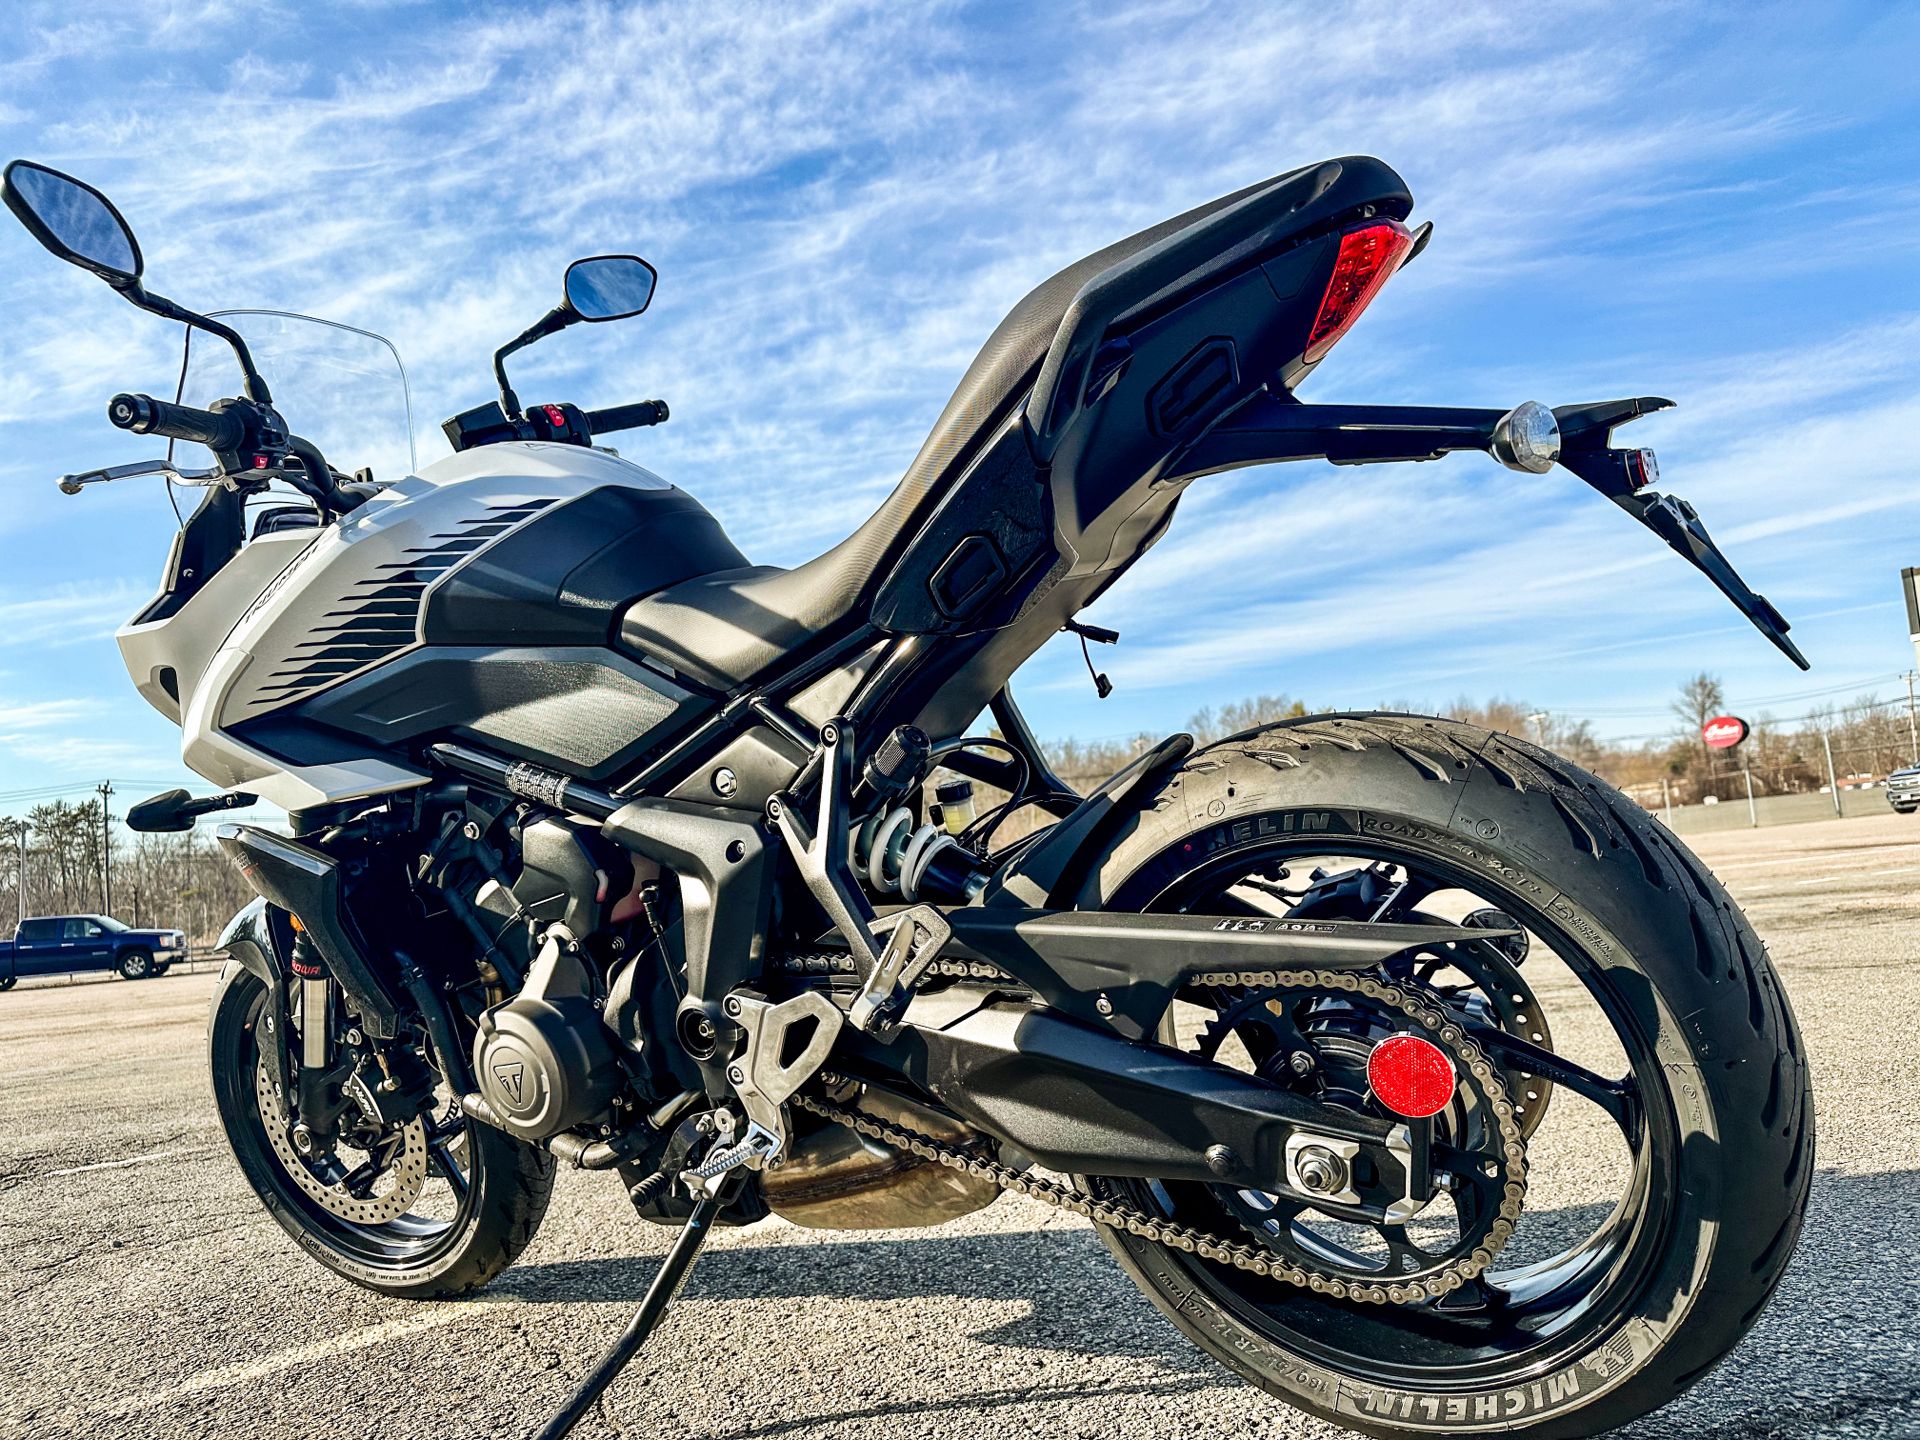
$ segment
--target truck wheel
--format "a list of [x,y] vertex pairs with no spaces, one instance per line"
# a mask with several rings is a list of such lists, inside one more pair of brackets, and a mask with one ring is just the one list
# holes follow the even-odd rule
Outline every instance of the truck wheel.
[[122,978],[130,981],[145,978],[149,975],[152,964],[152,955],[144,950],[130,950],[121,956],[117,965],[117,969]]
[[0,976],[0,993],[10,990],[17,982],[17,977],[11,974]]

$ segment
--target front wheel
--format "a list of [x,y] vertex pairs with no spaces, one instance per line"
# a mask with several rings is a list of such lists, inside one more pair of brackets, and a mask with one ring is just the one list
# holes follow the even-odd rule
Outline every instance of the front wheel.
[[451,1099],[402,1126],[380,1127],[371,1095],[344,1119],[341,1145],[325,1159],[299,1153],[267,1049],[272,1021],[266,982],[231,963],[214,996],[210,1030],[212,1082],[221,1120],[242,1171],[275,1220],[318,1262],[367,1288],[404,1298],[439,1299],[468,1294],[498,1275],[529,1244],[549,1202],[555,1161],[545,1151],[466,1118]]
[[1378,1437],[1499,1432],[1530,1437],[1586,1436],[1627,1423],[1674,1398],[1734,1347],[1776,1288],[1799,1233],[1814,1157],[1809,1073],[1787,999],[1758,939],[1722,888],[1672,835],[1605,783],[1526,743],[1452,722],[1383,714],[1287,721],[1196,753],[1119,837],[1080,897],[1081,908],[1227,915],[1250,924],[1331,919],[1492,928],[1517,935],[1419,947],[1355,984],[1183,990],[1161,1038],[1328,1104],[1389,1119],[1370,1085],[1373,1049],[1410,1030],[1453,1048],[1463,1082],[1428,1134],[1435,1183],[1414,1217],[1221,1186],[1087,1177],[1092,1192],[1225,1240],[1272,1264],[1232,1265],[1128,1231],[1100,1232],[1127,1272],[1182,1331],[1227,1366],[1295,1406]]
[[149,974],[153,962],[151,954],[143,950],[130,950],[121,956],[117,965],[118,972],[123,979],[131,981],[146,978]]

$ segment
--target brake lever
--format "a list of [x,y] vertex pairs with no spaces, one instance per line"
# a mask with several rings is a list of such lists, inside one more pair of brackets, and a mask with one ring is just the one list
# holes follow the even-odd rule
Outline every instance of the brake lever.
[[1788,635],[1790,624],[1765,597],[1749,587],[1711,537],[1692,505],[1676,496],[1654,493],[1647,487],[1659,477],[1647,450],[1610,448],[1611,433],[1616,426],[1674,405],[1672,401],[1657,397],[1642,398],[1557,408],[1552,412],[1563,436],[1559,462],[1659,536],[1667,545],[1710,579],[1764,636],[1804,672],[1812,666]]
[[175,483],[190,486],[210,485],[222,480],[223,472],[217,467],[201,470],[180,468],[165,460],[135,462],[63,475],[58,482],[59,490],[68,495],[78,494],[84,486],[151,475],[166,475]]

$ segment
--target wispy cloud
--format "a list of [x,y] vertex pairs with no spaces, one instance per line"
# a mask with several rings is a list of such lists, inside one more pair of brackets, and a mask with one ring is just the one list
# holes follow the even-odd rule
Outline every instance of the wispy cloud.
[[111,579],[92,582],[67,584],[29,595],[0,599],[0,648],[56,648],[77,643],[106,641],[151,589],[122,580]]
[[[1314,379],[1311,397],[1493,404],[1667,392],[1683,410],[1637,427],[1763,589],[1830,608],[1876,595],[1912,522],[1901,432],[1913,419],[1920,296],[1904,259],[1920,189],[1887,166],[1914,138],[1884,79],[1915,28],[1894,16],[1773,10],[1731,24],[1707,7],[1663,10],[1660,25],[1620,27],[1598,3],[1528,13],[1471,1],[1362,9],[1151,3],[1104,7],[540,3],[530,6],[239,7],[185,0],[140,14],[102,0],[22,0],[0,70],[0,143],[75,169],[113,193],[143,235],[155,287],[191,303],[308,309],[395,335],[413,374],[424,459],[441,452],[430,422],[486,395],[485,353],[548,306],[572,254],[638,247],[662,266],[662,292],[644,321],[573,332],[521,357],[523,393],[599,404],[663,394],[675,420],[621,448],[704,498],[756,560],[793,564],[847,534],[897,480],[978,344],[1025,289],[1104,242],[1257,177],[1334,153],[1376,152],[1403,171],[1438,236]],[[1322,699],[1405,693],[1392,679],[1513,662],[1543,702],[1605,686],[1659,691],[1682,665],[1726,661],[1733,679],[1773,673],[1756,637],[1681,656],[1663,637],[1725,625],[1728,612],[1695,575],[1569,477],[1523,478],[1465,459],[1399,470],[1293,467],[1201,482],[1169,538],[1099,608],[1128,635],[1110,667],[1126,688],[1105,708],[1085,700],[1077,652],[1047,650],[1033,666],[1042,728],[1096,733],[1182,719],[1190,685],[1224,696],[1284,685]],[[27,655],[111,628],[145,592],[173,522],[159,496],[57,501],[49,476],[134,451],[96,419],[114,388],[166,388],[176,333],[1,234],[0,485],[17,498],[0,534],[0,643]],[[1900,655],[1839,618],[1812,627],[1837,653]],[[1643,648],[1557,667],[1637,635]],[[106,664],[76,683],[116,684]]]

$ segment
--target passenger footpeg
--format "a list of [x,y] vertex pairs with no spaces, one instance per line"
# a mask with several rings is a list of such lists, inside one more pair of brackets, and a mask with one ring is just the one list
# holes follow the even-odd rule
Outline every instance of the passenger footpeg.
[[875,932],[886,935],[886,943],[847,1015],[847,1022],[854,1028],[886,1043],[898,1033],[914,985],[951,938],[951,927],[943,915],[931,906],[917,905],[876,921]]

